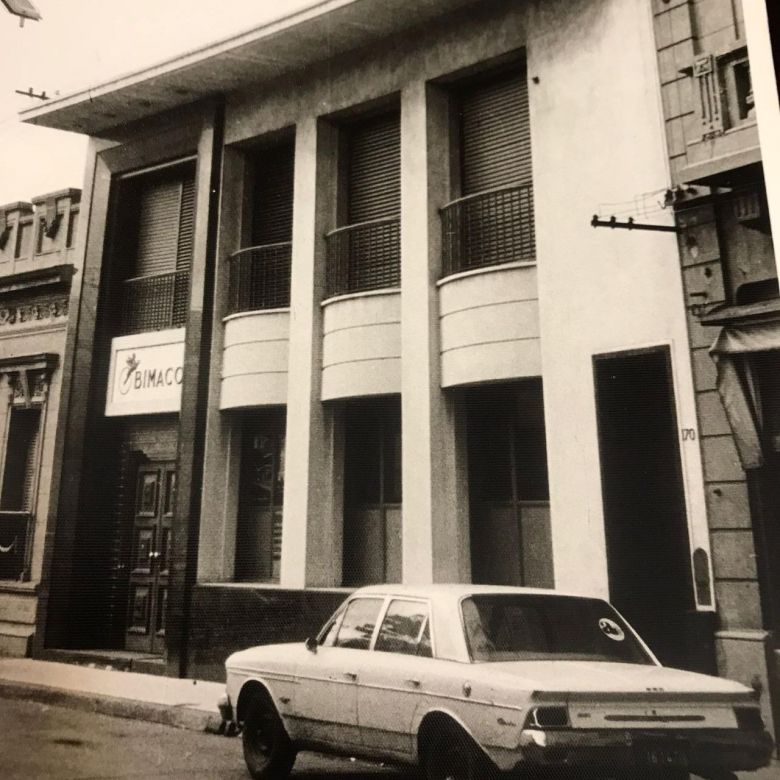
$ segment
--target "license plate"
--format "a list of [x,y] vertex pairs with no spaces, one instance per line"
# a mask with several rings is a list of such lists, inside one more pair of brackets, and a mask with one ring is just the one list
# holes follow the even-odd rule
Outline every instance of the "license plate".
[[637,758],[642,765],[656,768],[671,767],[686,767],[688,764],[688,755],[684,746],[665,743],[654,744],[650,743],[636,745]]

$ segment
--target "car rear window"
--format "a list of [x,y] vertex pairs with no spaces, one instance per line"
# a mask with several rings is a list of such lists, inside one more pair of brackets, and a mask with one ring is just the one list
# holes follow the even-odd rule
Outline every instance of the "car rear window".
[[529,660],[581,660],[649,664],[654,663],[625,623],[610,605],[601,600],[562,596],[497,594],[479,595],[464,599],[461,606],[465,632],[472,660],[482,662]]

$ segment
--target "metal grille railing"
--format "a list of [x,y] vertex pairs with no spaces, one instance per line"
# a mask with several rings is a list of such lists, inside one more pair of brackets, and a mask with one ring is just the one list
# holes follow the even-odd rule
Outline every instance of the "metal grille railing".
[[336,229],[326,235],[327,248],[326,293],[328,297],[343,294],[400,286],[400,219],[395,217],[369,221]]
[[32,529],[32,517],[29,512],[11,511],[0,511],[0,580],[23,581],[29,579],[29,553],[31,549],[30,536]]
[[443,276],[471,269],[519,261],[535,261],[533,189],[531,185],[505,187],[465,196],[446,205],[441,209],[442,228]]
[[244,249],[234,253],[228,260],[229,265],[228,286],[228,314],[249,311],[289,307],[290,303],[291,259],[291,242],[284,242]]
[[121,335],[179,327],[185,325],[189,296],[189,270],[179,270],[124,280],[121,299],[120,327]]

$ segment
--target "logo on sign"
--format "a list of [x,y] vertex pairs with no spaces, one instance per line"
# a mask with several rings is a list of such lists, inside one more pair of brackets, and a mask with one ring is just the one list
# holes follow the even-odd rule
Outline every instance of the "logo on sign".
[[134,353],[127,357],[125,365],[120,372],[119,380],[119,391],[121,395],[127,395],[131,390],[138,391],[151,388],[167,387],[182,384],[183,370],[182,366],[171,366],[159,368],[152,368],[142,369],[141,361]]
[[624,630],[614,621],[608,618],[601,618],[598,624],[600,629],[606,636],[614,641],[623,641],[625,638]]

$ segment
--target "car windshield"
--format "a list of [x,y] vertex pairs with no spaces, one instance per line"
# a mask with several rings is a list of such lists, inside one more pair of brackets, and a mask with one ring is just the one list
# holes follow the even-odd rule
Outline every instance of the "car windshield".
[[610,605],[599,599],[527,594],[489,594],[472,596],[463,600],[461,607],[466,637],[472,660],[476,662],[543,660],[580,660],[648,664],[654,663],[625,623]]

